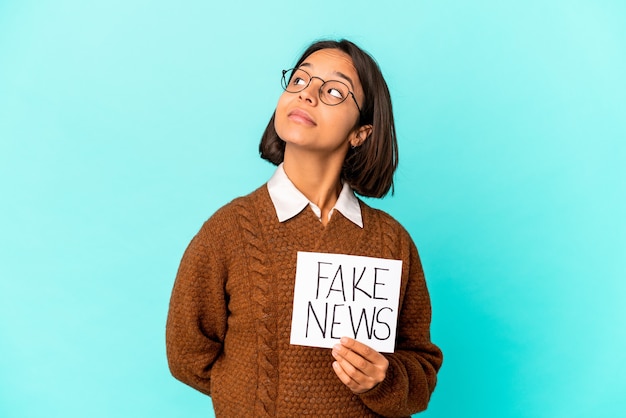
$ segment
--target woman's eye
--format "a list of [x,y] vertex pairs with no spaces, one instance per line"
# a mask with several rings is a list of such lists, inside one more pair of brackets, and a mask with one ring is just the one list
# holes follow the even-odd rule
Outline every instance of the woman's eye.
[[343,95],[342,92],[337,89],[333,88],[330,88],[327,93],[331,96],[332,96],[339,99],[343,99]]
[[299,77],[294,77],[292,84],[297,85],[304,85],[306,84],[305,80]]

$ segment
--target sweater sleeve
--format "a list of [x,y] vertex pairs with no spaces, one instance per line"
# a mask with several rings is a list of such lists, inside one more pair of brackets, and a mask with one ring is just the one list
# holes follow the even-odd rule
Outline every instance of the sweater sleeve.
[[211,395],[211,372],[213,364],[221,353],[227,324],[227,302],[224,288],[227,276],[227,261],[223,255],[227,252],[219,250],[226,232],[221,232],[219,216],[213,215],[203,226],[187,247],[180,264],[171,296],[166,327],[166,345],[168,361],[172,375],[179,380],[207,395]]
[[430,341],[431,308],[430,299],[416,247],[407,232],[404,236],[403,255],[404,264],[408,262],[407,269],[403,268],[408,274],[406,285],[401,293],[400,308],[398,320],[396,349],[394,353],[384,355],[389,359],[389,366],[385,380],[369,391],[359,395],[364,404],[377,413],[387,417],[402,417],[425,410],[436,384],[438,371],[441,366],[443,358],[441,350]]

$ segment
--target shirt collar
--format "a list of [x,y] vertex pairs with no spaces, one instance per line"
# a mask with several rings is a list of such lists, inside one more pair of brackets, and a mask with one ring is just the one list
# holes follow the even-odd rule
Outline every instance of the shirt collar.
[[[321,211],[316,205],[308,200],[295,186],[287,176],[281,163],[278,167],[273,175],[267,183],[267,187],[277,215],[280,222],[284,222],[299,214],[308,204],[319,219],[321,216]],[[363,223],[360,205],[350,186],[345,182],[336,203],[329,216],[336,210],[349,220],[363,229]]]

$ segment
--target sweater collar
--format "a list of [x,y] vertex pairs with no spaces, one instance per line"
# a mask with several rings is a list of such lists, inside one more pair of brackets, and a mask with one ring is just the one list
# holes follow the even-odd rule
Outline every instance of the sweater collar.
[[[281,163],[267,184],[268,191],[280,223],[284,222],[299,214],[308,204],[321,221],[321,211],[318,206],[308,200],[295,186],[287,176]],[[345,182],[335,205],[328,216],[330,217],[336,209],[345,217],[352,222],[363,229],[363,223],[360,205],[350,186]]]

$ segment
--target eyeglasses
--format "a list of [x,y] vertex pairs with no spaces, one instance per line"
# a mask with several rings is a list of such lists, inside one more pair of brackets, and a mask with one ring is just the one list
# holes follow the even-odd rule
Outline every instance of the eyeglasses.
[[297,93],[302,91],[308,87],[312,79],[316,78],[322,81],[319,91],[319,99],[325,104],[331,106],[335,106],[340,104],[346,100],[349,95],[353,98],[360,115],[361,110],[356,100],[354,93],[350,91],[349,86],[342,82],[337,80],[330,80],[326,81],[317,76],[312,76],[301,68],[294,68],[282,71],[282,88],[289,93]]

